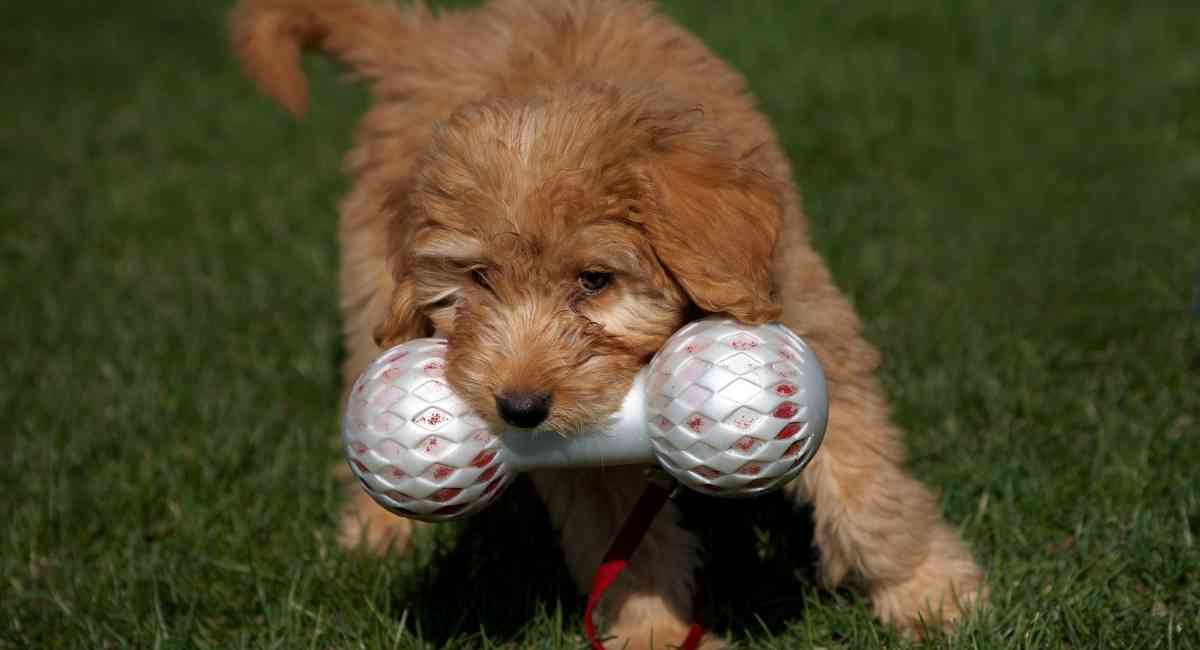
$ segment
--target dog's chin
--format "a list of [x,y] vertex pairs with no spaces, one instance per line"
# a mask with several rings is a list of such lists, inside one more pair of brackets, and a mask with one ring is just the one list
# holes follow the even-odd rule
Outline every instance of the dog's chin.
[[[620,398],[598,409],[596,405],[587,408],[585,413],[559,414],[553,413],[539,429],[551,432],[564,437],[571,437],[588,435],[609,430],[611,426],[618,418],[618,412],[622,404],[624,395]],[[581,408],[574,411],[584,411]]]

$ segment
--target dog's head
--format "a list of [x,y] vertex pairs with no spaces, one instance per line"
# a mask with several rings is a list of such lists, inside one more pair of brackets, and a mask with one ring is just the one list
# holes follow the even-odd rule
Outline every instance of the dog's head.
[[780,187],[705,123],[704,111],[656,99],[651,95],[604,88],[579,88],[519,101],[489,101],[463,108],[440,126],[411,184],[399,195],[391,243],[395,291],[375,338],[382,347],[398,343],[419,330],[432,330],[449,339],[447,379],[460,395],[488,421],[569,434],[603,421],[619,407],[636,371],[686,322],[704,313],[725,313],[750,324],[772,320],[779,311],[770,294],[769,263],[781,217]]

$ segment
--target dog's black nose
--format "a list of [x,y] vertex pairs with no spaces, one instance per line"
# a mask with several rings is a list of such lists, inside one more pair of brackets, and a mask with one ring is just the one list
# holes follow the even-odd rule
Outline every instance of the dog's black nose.
[[497,410],[503,419],[514,426],[525,428],[534,428],[543,422],[549,414],[551,403],[551,395],[547,392],[515,392],[496,395]]

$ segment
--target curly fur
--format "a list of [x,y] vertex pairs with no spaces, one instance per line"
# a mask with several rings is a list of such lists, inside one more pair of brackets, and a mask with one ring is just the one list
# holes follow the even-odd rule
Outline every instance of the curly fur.
[[[822,451],[787,493],[813,504],[823,573],[832,585],[851,575],[863,582],[879,618],[915,635],[927,624],[950,624],[982,598],[982,573],[957,534],[944,522],[932,492],[904,472],[902,444],[875,377],[878,354],[861,336],[858,318],[811,247],[787,160],[740,77],[690,35],[639,0],[497,0],[479,9],[434,14],[421,6],[390,6],[362,0],[244,0],[231,15],[232,44],[248,76],[297,117],[309,101],[299,53],[320,50],[343,62],[371,86],[374,98],[346,164],[355,184],[341,205],[341,290],[348,384],[385,345],[436,333],[450,339],[447,379],[481,415],[498,424],[494,400],[499,391],[546,391],[552,395],[552,411],[542,427],[568,436],[604,420],[617,408],[636,371],[679,326],[705,313],[726,313],[748,324],[779,320],[807,339],[826,365],[831,401],[829,429]],[[610,633],[633,648],[677,642],[688,628],[698,545],[667,507],[606,603]],[[535,472],[534,481],[562,535],[566,559],[584,588],[607,543],[637,496],[641,478],[636,468]],[[343,544],[402,550],[412,527],[354,494],[343,513]],[[579,273],[610,272],[613,282],[600,293],[580,290]]]

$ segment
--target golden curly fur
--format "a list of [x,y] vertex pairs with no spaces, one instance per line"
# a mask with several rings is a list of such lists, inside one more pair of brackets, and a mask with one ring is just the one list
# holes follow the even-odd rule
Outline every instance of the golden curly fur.
[[[232,42],[248,76],[297,117],[307,109],[307,90],[298,55],[308,48],[336,57],[372,85],[374,102],[360,124],[347,169],[356,182],[341,206],[341,294],[348,358],[343,371],[348,384],[384,346],[433,333],[450,339],[447,380],[484,416],[498,425],[497,395],[541,391],[551,403],[542,427],[568,436],[604,419],[618,407],[636,371],[680,325],[706,313],[725,313],[750,324],[779,320],[806,338],[826,366],[831,400],[828,434],[820,454],[786,493],[813,506],[823,574],[832,585],[852,575],[863,582],[877,617],[915,634],[927,623],[952,623],[982,597],[982,574],[958,535],[941,517],[934,494],[904,472],[901,440],[875,377],[878,354],[861,336],[859,320],[809,243],[789,164],[740,77],[685,31],[639,0],[497,0],[481,8],[435,15],[421,6],[384,6],[364,0],[244,0],[231,15]],[[697,544],[669,505],[606,600],[608,628],[617,643],[639,648],[683,639],[690,617]],[[562,536],[565,556],[580,585],[586,587],[607,543],[641,489],[638,468],[535,472],[533,480]],[[357,490],[343,512],[343,544],[402,551],[413,523],[384,513]]]

